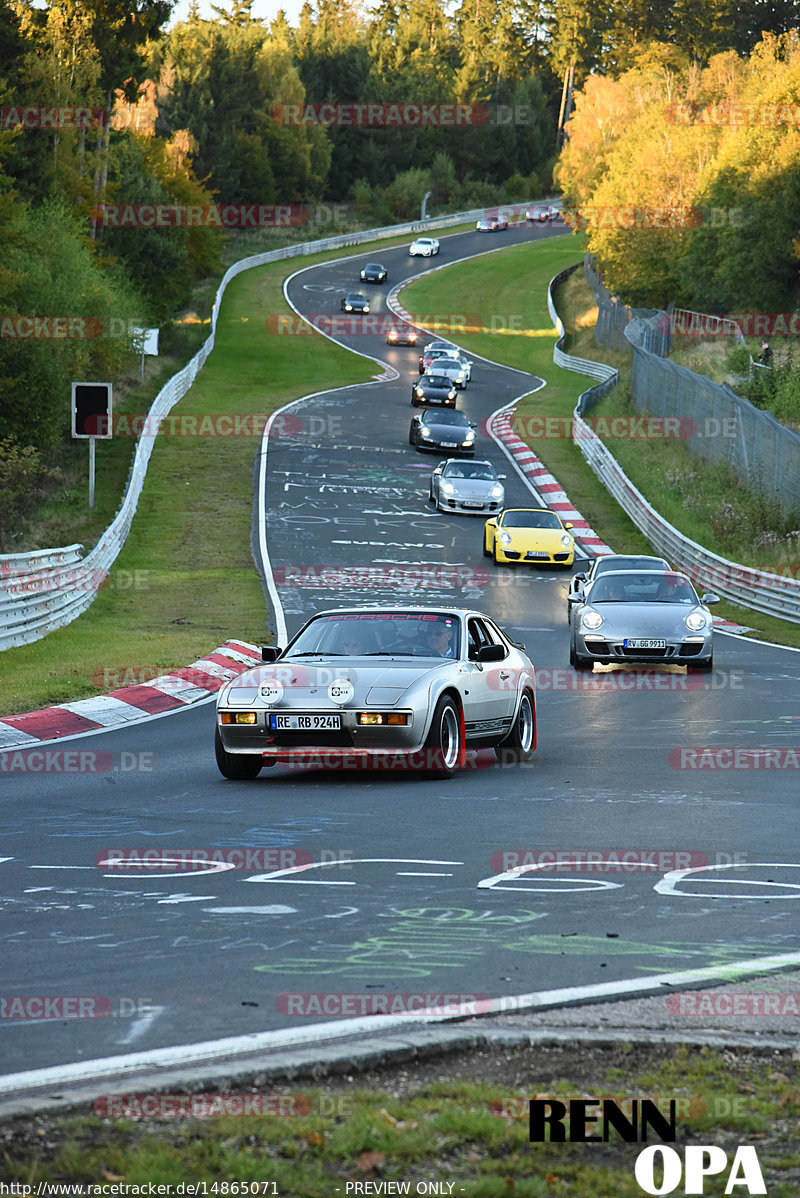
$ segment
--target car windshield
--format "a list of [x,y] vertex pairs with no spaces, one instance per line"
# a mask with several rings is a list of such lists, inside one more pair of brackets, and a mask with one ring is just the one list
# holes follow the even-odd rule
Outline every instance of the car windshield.
[[364,269],[370,271],[382,272],[383,266],[381,264],[373,263],[368,263]]
[[608,572],[590,587],[589,600],[592,604],[607,602],[697,604],[697,596],[688,580],[683,576],[670,572],[634,574],[615,574]]
[[426,375],[422,381],[422,385],[426,387],[450,389],[450,379],[445,375]]
[[429,425],[442,425],[468,427],[469,423],[465,415],[459,412],[443,410],[439,412],[433,413],[425,417],[424,422]]
[[467,462],[455,461],[447,464],[442,475],[449,478],[458,478],[478,480],[489,480],[494,481],[496,477],[494,470],[490,463],[484,462]]
[[639,571],[656,570],[660,568],[668,569],[667,563],[662,559],[650,557],[636,557],[610,556],[598,560],[595,564],[592,576],[597,577],[602,573],[610,571],[641,570]]
[[380,656],[413,655],[443,657],[458,657],[460,642],[459,620],[451,613],[386,609],[379,612],[351,612],[333,613],[313,619],[298,635],[286,650],[285,657],[319,656]]
[[502,528],[525,528],[558,529],[562,527],[561,522],[557,515],[550,511],[530,510],[532,511],[508,511],[503,514],[502,521]]

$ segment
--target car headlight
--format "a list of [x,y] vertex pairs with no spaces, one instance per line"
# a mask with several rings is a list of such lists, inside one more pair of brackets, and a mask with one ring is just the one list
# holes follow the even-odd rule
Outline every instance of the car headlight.
[[453,494],[454,490],[453,484],[446,481],[442,483],[441,490],[447,495]]
[[465,443],[474,441],[475,437],[475,431],[470,429],[465,435],[464,440]]
[[456,398],[456,394],[455,389],[451,388],[448,393],[448,398],[453,400]]
[[583,626],[591,630],[595,630],[600,628],[603,622],[603,618],[599,613],[594,610],[590,610],[583,613],[582,618]]
[[362,311],[367,314],[370,310],[369,305],[364,305]]
[[685,624],[690,631],[697,632],[706,627],[706,616],[701,612],[694,612],[685,618]]
[[423,436],[428,437],[430,436],[430,429],[424,424],[420,426],[420,432]]
[[345,304],[345,311],[349,312],[352,311],[352,306],[349,304]]
[[502,545],[507,546],[511,543],[512,539],[511,535],[507,532],[501,532],[498,539]]
[[504,489],[499,483],[494,485],[491,489],[490,493],[492,498],[499,499],[504,493]]
[[573,539],[568,533],[564,533],[560,539],[561,545],[565,547],[569,547],[573,544]]

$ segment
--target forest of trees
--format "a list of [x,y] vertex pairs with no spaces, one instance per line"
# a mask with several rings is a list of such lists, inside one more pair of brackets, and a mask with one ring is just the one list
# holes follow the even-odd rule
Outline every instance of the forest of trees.
[[[433,211],[536,198],[557,184],[573,207],[608,209],[620,204],[737,211],[743,223],[702,221],[678,230],[590,228],[590,240],[611,286],[635,303],[683,302],[689,306],[794,305],[796,297],[800,124],[761,128],[682,124],[664,113],[674,103],[795,100],[800,83],[798,0],[507,0],[383,0],[368,10],[349,0],[307,2],[294,26],[281,13],[269,24],[253,19],[250,0],[232,0],[208,21],[195,9],[169,29],[170,0],[0,0],[0,492],[11,493],[52,462],[69,429],[70,380],[114,377],[131,358],[127,337],[109,334],[130,324],[168,328],[197,281],[216,274],[225,232],[211,222],[133,227],[106,221],[110,206],[308,205],[343,202],[366,225],[413,217],[430,189]],[[287,109],[311,114],[330,104],[454,106],[483,112],[482,120],[372,126],[286,121]],[[46,322],[65,317],[83,320],[93,335],[53,334]],[[560,128],[571,113],[560,158]],[[31,317],[45,322],[31,335]]]

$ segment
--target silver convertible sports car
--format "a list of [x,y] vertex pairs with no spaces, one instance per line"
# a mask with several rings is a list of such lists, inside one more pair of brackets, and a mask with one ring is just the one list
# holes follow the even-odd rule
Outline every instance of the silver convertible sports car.
[[694,670],[711,671],[713,664],[713,620],[707,605],[719,602],[719,596],[709,593],[699,599],[688,578],[672,571],[662,569],[643,571],[609,571],[598,577],[588,592],[575,606],[571,623],[570,664],[577,669],[591,669],[595,662],[621,665],[627,663],[666,663],[684,665]]
[[466,748],[493,747],[499,762],[527,761],[536,746],[535,684],[534,667],[524,651],[483,614],[467,609],[408,607],[371,607],[323,611],[310,619],[284,650],[271,646],[262,650],[264,664],[246,671],[221,688],[217,703],[215,746],[217,765],[226,779],[255,779],[262,767],[295,760],[327,767],[408,769],[430,776],[449,777],[465,764]]

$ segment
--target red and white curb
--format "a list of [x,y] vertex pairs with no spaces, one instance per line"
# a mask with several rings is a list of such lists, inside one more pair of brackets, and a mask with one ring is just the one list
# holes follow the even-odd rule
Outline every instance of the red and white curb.
[[511,428],[515,407],[509,407],[494,414],[487,423],[489,433],[502,441],[520,469],[536,488],[546,506],[557,513],[562,519],[572,523],[575,538],[590,556],[610,555],[614,552],[591,527],[572,503],[558,481],[547,469],[534,452]]
[[121,688],[108,694],[75,701],[20,715],[9,716],[0,721],[0,749],[29,746],[44,741],[79,735],[103,729],[123,726],[143,718],[179,710],[210,698],[229,680],[261,661],[260,648],[245,642],[232,639],[204,658],[142,684]]
[[[612,555],[614,551],[597,534],[570,501],[560,484],[525,442],[520,439],[511,427],[515,406],[510,406],[494,414],[487,422],[487,429],[497,440],[501,441],[520,469],[536,488],[546,506],[557,513],[564,520],[572,523],[576,541],[592,556]],[[732,633],[741,634],[754,629],[714,616],[714,627]]]

